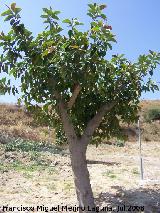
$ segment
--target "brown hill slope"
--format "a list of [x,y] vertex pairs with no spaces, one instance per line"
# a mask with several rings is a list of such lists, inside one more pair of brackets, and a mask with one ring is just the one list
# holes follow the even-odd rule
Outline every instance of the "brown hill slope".
[[34,121],[32,116],[26,112],[25,112],[24,108],[19,108],[18,106],[9,104],[8,105],[4,104],[0,104],[0,133],[4,135],[17,138],[20,137],[20,138],[32,140],[37,141],[47,141],[49,138],[49,134],[51,139],[52,137],[54,142],[54,131],[52,130],[51,129],[50,134],[47,126],[41,126],[35,125]]
[[[25,112],[24,108],[19,108],[15,105],[8,104],[0,104],[0,132],[1,136],[2,134],[6,136],[8,135],[17,138],[17,137],[38,141],[47,141],[49,140],[54,143],[55,139],[54,129],[50,129],[50,133],[47,126],[39,126],[35,125],[34,121],[31,115],[30,115],[26,112]],[[160,141],[160,122],[155,122],[147,123],[144,118],[144,116],[150,108],[159,107],[160,109],[160,100],[157,100],[153,101],[143,101],[141,102],[141,106],[142,108],[140,113],[141,117],[141,127],[143,132],[142,136],[142,140],[145,141]],[[124,131],[129,137],[129,141],[136,141],[137,135],[136,136],[137,128],[136,130],[137,125],[135,124],[133,125],[128,127],[127,125],[124,129]]]

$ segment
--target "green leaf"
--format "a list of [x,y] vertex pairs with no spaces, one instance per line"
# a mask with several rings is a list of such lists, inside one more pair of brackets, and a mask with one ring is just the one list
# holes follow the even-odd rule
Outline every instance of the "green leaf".
[[95,7],[96,6],[92,4],[88,4],[89,7],[93,10]]
[[112,46],[109,42],[107,45],[108,46],[110,50],[112,50]]
[[71,38],[73,34],[73,32],[74,31],[70,30],[68,32],[69,37]]
[[105,20],[107,17],[105,14],[101,14],[101,17]]
[[48,15],[44,14],[44,15],[39,16],[42,18],[48,18]]
[[47,50],[46,50],[42,53],[42,57],[43,57],[49,54],[48,48]]
[[[49,21],[47,20],[42,23],[49,23]],[[47,29],[49,27],[47,26],[45,29]]]
[[12,11],[15,12],[16,4],[17,3],[12,3],[11,6]]
[[62,21],[62,23],[66,23],[71,24],[71,21],[68,19],[66,19]]
[[60,11],[54,11],[54,14],[57,15],[61,13]]
[[5,72],[8,73],[8,65],[6,63],[5,68]]
[[57,16],[53,13],[51,16],[53,19],[58,20],[59,20],[58,16]]
[[93,18],[93,14],[89,12],[86,14],[91,17],[92,18]]
[[46,8],[42,8],[42,10],[46,13],[48,13],[49,10]]
[[106,51],[101,51],[99,52],[99,56],[105,57],[104,56],[106,55]]
[[73,47],[71,48],[77,49],[80,47],[76,45],[74,45],[70,47]]
[[14,9],[15,14],[17,14],[23,9],[19,8],[15,8],[15,11]]
[[2,16],[11,15],[12,13],[12,11],[10,10],[8,10],[4,12],[0,15]]
[[102,11],[104,9],[108,6],[104,4],[99,6]]
[[76,20],[74,24],[76,25],[74,26],[79,25],[85,25],[81,22],[77,21]]
[[6,77],[4,77],[0,79],[1,83],[5,84],[6,82]]
[[12,90],[12,94],[15,95],[15,88],[13,86]]
[[90,30],[98,32],[100,30],[99,26],[95,26],[97,27],[94,27]]
[[7,16],[4,20],[5,21],[9,21],[12,17],[13,19],[13,15],[11,15]]

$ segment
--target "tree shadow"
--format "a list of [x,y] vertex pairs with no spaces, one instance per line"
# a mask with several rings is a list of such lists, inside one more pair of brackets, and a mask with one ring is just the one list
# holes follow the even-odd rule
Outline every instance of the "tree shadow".
[[[104,193],[100,193],[98,198],[95,199],[96,205],[102,208],[102,206],[105,206],[113,208],[109,210],[107,208],[100,212],[126,212],[136,212],[155,213],[160,213],[160,188],[156,187],[156,185],[155,184],[154,189],[145,188],[141,188],[130,190],[126,190],[121,187],[117,186],[112,186],[112,189],[117,191],[114,193],[107,193],[109,192]],[[144,212],[143,209],[143,205],[144,207]],[[130,208],[130,211],[129,210],[128,208]]]
[[91,160],[87,160],[87,164],[101,164],[109,166],[118,165],[121,163],[113,162],[99,161]]

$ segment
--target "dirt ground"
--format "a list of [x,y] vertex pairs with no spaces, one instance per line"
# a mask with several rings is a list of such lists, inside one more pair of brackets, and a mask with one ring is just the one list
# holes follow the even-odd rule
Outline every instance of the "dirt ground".
[[[98,209],[105,210],[101,207],[107,207],[107,210],[102,212],[135,212],[156,213],[160,212],[160,143],[156,142],[143,143],[142,149],[144,170],[144,181],[140,182],[139,161],[139,152],[137,143],[126,143],[125,147],[120,147],[104,144],[98,146],[98,148],[92,145],[90,145],[87,152],[88,166],[90,174],[91,183],[93,190],[98,212]],[[11,150],[11,148],[6,149],[6,145],[0,144],[0,204],[1,208],[0,211],[5,210],[3,206],[16,207],[34,207],[34,212],[75,212],[65,208],[59,210],[50,211],[50,207],[65,206],[72,206],[76,207],[77,204],[68,150],[60,150],[46,149],[35,151]],[[33,212],[30,208],[24,212]],[[37,209],[37,206],[41,206],[41,209]],[[23,212],[15,209],[15,212]]]

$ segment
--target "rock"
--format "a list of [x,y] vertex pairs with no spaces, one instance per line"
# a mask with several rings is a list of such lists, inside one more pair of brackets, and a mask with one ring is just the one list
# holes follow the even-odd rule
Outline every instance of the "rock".
[[51,163],[50,166],[53,167],[58,165],[60,163],[57,161],[55,161]]
[[7,144],[13,141],[15,139],[13,138],[6,133],[5,132],[1,132],[0,135],[0,143],[3,144]]

